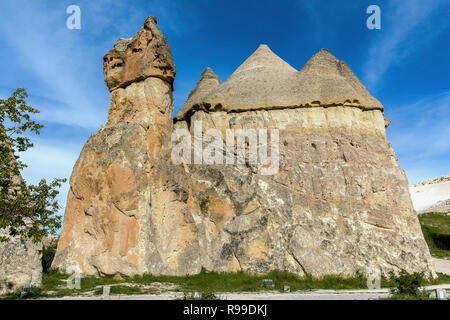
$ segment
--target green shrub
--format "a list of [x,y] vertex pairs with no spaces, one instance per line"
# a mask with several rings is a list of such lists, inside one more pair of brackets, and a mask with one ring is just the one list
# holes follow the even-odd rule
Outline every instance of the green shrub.
[[397,276],[391,271],[390,275],[391,279],[395,286],[395,287],[391,289],[391,293],[394,294],[404,295],[411,296],[422,296],[423,294],[420,288],[424,286],[426,281],[423,271],[421,274],[417,272],[410,274],[403,270],[402,269]]
[[210,200],[208,195],[207,195],[203,197],[199,197],[198,201],[199,201],[200,208],[202,213],[205,214],[209,211],[208,210]]
[[443,258],[450,258],[450,216],[448,215],[437,213],[427,213],[419,216],[419,220],[421,225],[423,234],[432,255],[436,257]]

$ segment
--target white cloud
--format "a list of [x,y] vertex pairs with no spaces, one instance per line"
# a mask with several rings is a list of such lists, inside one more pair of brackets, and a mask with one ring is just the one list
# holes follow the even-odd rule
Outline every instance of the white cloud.
[[[9,87],[16,83],[22,83],[23,78],[31,79],[26,89],[30,95],[29,104],[42,112],[36,116],[39,121],[57,125],[46,129],[48,136],[52,132],[52,140],[33,139],[35,146],[19,156],[29,166],[21,172],[27,183],[36,184],[43,178],[50,182],[53,178],[67,178],[67,182],[62,186],[58,199],[61,206],[65,207],[69,185],[69,179],[76,160],[85,141],[85,131],[83,127],[92,133],[106,122],[109,103],[109,93],[103,81],[102,57],[111,48],[119,37],[129,37],[134,35],[141,26],[148,14],[157,15],[159,27],[164,26],[165,30],[176,34],[186,32],[182,19],[182,8],[177,4],[161,0],[148,1],[139,8],[127,1],[115,1],[99,0],[93,1],[79,0],[75,3],[81,7],[81,30],[67,30],[66,25],[66,7],[74,3],[68,1],[17,1],[0,2],[0,11],[2,15],[0,22],[0,36],[2,40],[2,51],[3,63],[12,63],[15,69],[25,71],[25,74],[15,73],[8,74],[2,81],[4,88],[0,88],[0,97],[5,98],[11,94]],[[71,138],[70,143],[66,141],[67,136],[58,131],[62,128],[70,128]]]
[[41,140],[37,140],[33,139],[35,146],[24,153],[19,154],[21,160],[29,166],[22,171],[22,175],[26,182],[30,184],[37,184],[43,177],[48,182],[52,181],[55,178],[66,178],[67,180],[60,189],[60,193],[57,197],[58,202],[62,208],[59,213],[62,215],[65,207],[69,188],[69,179],[74,165],[77,159],[82,146],[81,144],[67,143],[63,144],[61,141]]
[[[448,5],[448,1],[442,0],[431,0],[427,1],[417,0],[400,1],[392,1],[386,6],[381,6],[381,17],[382,25],[380,31],[371,31],[374,35],[374,40],[368,51],[368,57],[364,69],[363,82],[369,87],[375,87],[384,74],[391,66],[399,63],[403,59],[435,37],[443,30],[448,27],[448,21],[441,25],[429,18],[439,10],[444,10]],[[377,38],[375,32],[380,32]],[[427,27],[432,26],[431,32]]]
[[[61,19],[64,7],[57,6],[50,8],[37,6],[35,2],[27,2],[19,10],[15,7],[2,13],[8,18],[0,20],[1,33],[8,45],[15,62],[25,67],[38,80],[35,87],[28,88],[33,103],[32,93],[36,93],[41,96],[52,98],[47,100],[63,102],[59,104],[51,103],[40,105],[41,113],[38,118],[53,122],[90,127],[97,127],[106,119],[103,115],[107,106],[107,100],[92,89],[99,89],[86,79],[98,78],[100,70],[96,70],[88,64],[96,59],[91,56],[96,49],[87,47],[80,43],[80,37],[72,30],[65,29],[65,21]],[[87,72],[86,67],[93,71]]]
[[[145,4],[152,7],[152,12],[137,9],[134,5],[127,2],[93,1],[78,1],[81,11],[81,30],[67,30],[66,25],[67,14],[66,7],[71,3],[64,1],[50,2],[18,1],[0,4],[2,15],[0,22],[0,34],[7,46],[7,58],[27,71],[27,77],[33,76],[36,80],[31,88],[27,88],[30,95],[30,102],[40,108],[41,112],[37,119],[46,121],[95,129],[105,123],[109,104],[109,93],[103,81],[103,70],[102,57],[111,48],[119,36],[128,37],[134,35],[144,21],[147,14],[152,13],[160,16],[171,31],[180,32],[177,6],[173,4],[162,5],[161,0]],[[20,75],[12,74],[10,78],[19,78],[20,83]]]
[[414,103],[399,107],[388,114],[392,121],[391,125],[387,130],[388,137],[399,159],[400,165],[404,168],[411,184],[431,179],[441,175],[450,173],[450,127],[449,123],[450,115],[450,91],[436,95],[431,96]]

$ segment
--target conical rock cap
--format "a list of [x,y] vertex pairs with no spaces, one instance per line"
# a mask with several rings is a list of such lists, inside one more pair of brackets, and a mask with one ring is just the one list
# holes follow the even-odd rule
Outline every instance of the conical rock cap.
[[214,88],[220,85],[220,81],[217,75],[213,71],[209,66],[203,72],[196,86],[190,93],[187,100],[181,108],[177,115],[184,115],[191,110],[194,106],[198,105],[207,94]]
[[[251,56],[244,61],[226,81],[213,89],[201,99],[196,101],[195,107],[201,106],[204,109],[215,109],[218,105],[226,111],[243,110],[272,106],[279,101],[281,96],[288,96],[288,94],[283,92],[283,84],[297,72],[296,70],[271,51],[267,45],[262,44],[258,48]],[[194,105],[189,106],[187,101],[180,111],[174,118],[178,120],[184,119],[188,111],[194,107]]]
[[359,107],[363,109],[378,109],[383,110],[382,104],[370,94],[367,89],[355,75],[345,62],[339,60],[326,49],[323,49],[312,56],[302,69],[297,73],[295,79],[292,83],[297,89],[292,91],[297,93],[292,98],[296,101],[296,105],[313,105],[328,106],[339,105]]
[[325,48],[313,55],[301,70],[297,71],[274,53],[265,45],[260,45],[258,49],[238,67],[234,73],[224,83],[212,87],[208,93],[203,89],[200,98],[193,99],[189,98],[175,118],[177,120],[185,119],[187,115],[193,111],[194,107],[206,110],[244,111],[266,109],[323,106],[352,106],[367,110],[377,109],[384,111],[381,103],[371,95],[367,89],[354,74],[345,62],[339,60]]

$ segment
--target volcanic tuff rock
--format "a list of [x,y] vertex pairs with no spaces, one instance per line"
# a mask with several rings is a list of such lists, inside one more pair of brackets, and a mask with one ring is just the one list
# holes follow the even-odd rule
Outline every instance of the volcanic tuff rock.
[[[114,49],[105,56],[105,80],[112,92],[107,125],[92,135],[84,147],[74,167],[70,182],[70,190],[64,218],[64,227],[58,245],[53,267],[66,271],[76,271],[88,274],[111,275],[119,274],[126,275],[147,273],[182,274],[200,272],[201,265],[199,256],[203,252],[197,223],[199,210],[194,201],[188,179],[182,167],[176,167],[171,163],[169,146],[172,129],[171,115],[173,110],[172,89],[175,70],[167,42],[158,28],[154,17],[149,17],[138,34],[129,41],[119,40]],[[114,68],[117,62],[109,57],[126,51],[122,64]],[[133,50],[137,44],[143,50]]]
[[135,36],[130,39],[119,38],[113,49],[108,52],[103,58],[104,62],[105,81],[111,92],[115,89],[128,86],[129,84],[143,80],[149,77],[156,77],[173,84],[176,71],[172,58],[171,52],[164,36],[157,26],[157,21],[155,16],[149,16],[146,20],[143,26]]
[[[89,274],[109,275],[120,274],[185,274],[199,272],[201,267],[211,270],[265,272],[278,269],[317,276],[328,274],[352,275],[372,265],[384,274],[391,270],[423,271],[434,275],[434,266],[412,206],[406,178],[386,137],[383,107],[365,88],[346,64],[324,49],[315,55],[298,72],[263,44],[222,84],[210,68],[204,71],[196,87],[172,123],[172,83],[175,72],[169,49],[153,18],[148,18],[144,26],[132,40],[120,40],[105,58],[105,80],[112,93],[107,125],[91,136],[74,167],[62,233],[53,266],[66,271],[75,270]],[[226,129],[252,129],[275,128],[280,130],[280,160],[278,174],[261,176],[258,165],[174,165],[170,160],[171,146],[170,136],[174,128],[193,130],[197,120],[202,120],[203,131],[214,127],[225,135]],[[142,30],[152,30],[152,40],[141,46],[140,59],[129,59],[123,52],[133,53],[132,47],[147,33]],[[153,64],[157,49],[167,54],[157,62],[163,69],[145,67]],[[153,41],[164,44],[164,48],[152,45]],[[116,61],[108,56],[121,57]]]
[[450,214],[450,174],[448,174],[429,181],[424,182],[413,185],[410,186],[411,197],[413,202],[414,208],[419,214],[423,213],[432,212],[445,213]]
[[175,117],[176,121],[185,119],[192,108],[196,109],[201,108],[208,110],[222,109],[226,111],[246,111],[266,109],[320,106],[324,107],[333,106],[354,106],[366,110],[378,109],[383,111],[383,106],[374,98],[370,94],[353,73],[345,62],[337,60],[328,50],[323,49],[312,57],[299,72],[272,52],[267,45],[260,45],[258,49],[222,84],[215,86],[208,92],[202,89],[203,94],[188,101],[182,107]]
[[[8,230],[0,229],[0,235],[10,238],[8,242],[0,242],[0,294],[1,294],[21,288],[25,285],[40,286],[42,279],[42,265],[41,261],[42,255],[42,243],[34,243],[33,241],[22,236],[17,236],[13,237],[9,236]],[[21,175],[14,176],[14,184],[23,181]]]
[[[10,239],[8,242],[0,243],[0,294],[1,294],[21,288],[25,285],[40,286],[42,279],[42,265],[41,261],[42,255],[42,243],[34,243],[30,240],[20,236],[17,236]],[[5,231],[0,231],[1,234],[6,235]]]

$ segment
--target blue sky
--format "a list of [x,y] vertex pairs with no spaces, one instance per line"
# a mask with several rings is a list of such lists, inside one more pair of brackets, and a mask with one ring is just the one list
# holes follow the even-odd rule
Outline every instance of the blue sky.
[[[450,173],[450,5],[448,0],[434,0],[344,1],[340,0],[254,1],[137,1],[75,0],[42,1],[2,0],[0,4],[0,98],[7,98],[15,88],[24,87],[29,91],[31,105],[41,110],[37,118],[45,125],[40,136],[32,138],[36,146],[21,156],[29,165],[22,174],[29,183],[37,183],[40,178],[70,177],[73,166],[86,140],[106,122],[109,99],[109,93],[103,81],[102,57],[111,48],[118,37],[131,37],[138,31],[149,14],[157,16],[159,26],[169,42],[177,69],[174,95],[176,113],[204,70],[209,65],[223,81],[262,43],[268,44],[272,50],[296,69],[300,69],[312,55],[322,48],[327,48],[338,58],[346,62],[374,96],[384,104],[386,116],[393,121],[387,131],[388,137],[410,182],[414,183]],[[66,29],[66,7],[76,3],[81,9],[81,30]],[[366,29],[366,7],[374,4],[381,8],[381,30]],[[68,182],[61,191],[60,202],[64,208],[68,189]]]

